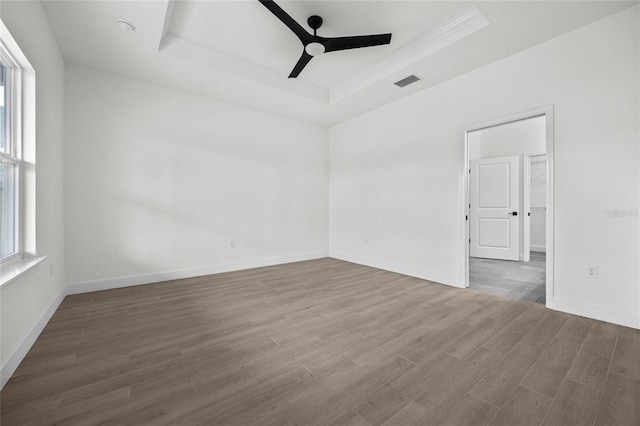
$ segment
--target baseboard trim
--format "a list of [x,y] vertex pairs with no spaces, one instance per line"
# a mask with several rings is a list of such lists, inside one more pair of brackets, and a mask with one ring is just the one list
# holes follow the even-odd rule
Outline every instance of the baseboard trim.
[[640,318],[638,312],[622,311],[618,309],[613,309],[585,302],[570,300],[562,298],[554,297],[552,305],[554,310],[581,316],[624,326],[637,329],[640,329]]
[[0,390],[4,387],[16,370],[43,330],[66,296],[66,286],[50,302],[48,307],[28,334],[24,338],[16,350],[12,353],[4,364],[0,368]]
[[[318,252],[289,256],[274,257],[233,264],[217,265],[207,267],[115,278],[110,279],[80,282],[69,284],[52,299],[44,313],[14,352],[0,368],[0,390],[4,387],[16,370],[47,324],[64,299],[67,294],[76,294],[152,283],[177,279],[189,278],[206,275],[302,261],[328,257],[385,270],[455,287],[464,288],[464,283],[452,278],[418,270],[413,267],[385,262],[334,251],[328,252]],[[612,323],[637,329],[640,328],[640,319],[638,313],[621,311],[587,303],[555,297],[552,304],[554,310]]]
[[297,255],[266,258],[253,261],[182,270],[123,277],[101,280],[73,283],[67,285],[57,296],[52,299],[47,308],[30,332],[26,336],[18,347],[0,368],[0,390],[4,387],[14,373],[49,321],[67,295],[125,287],[178,279],[188,278],[219,273],[282,264],[328,257],[328,252],[315,252]]
[[71,295],[112,289],[180,279],[190,278],[207,275],[276,265],[328,257],[328,252],[315,252],[296,255],[273,257],[244,262],[229,264],[214,265],[205,267],[189,269],[169,271],[105,279],[71,283],[67,285],[67,294]]
[[530,249],[531,251],[540,252],[546,252],[546,246],[532,245],[531,244]]
[[351,255],[346,253],[334,251],[330,251],[329,256],[336,259],[393,272],[418,278],[437,283],[459,288],[464,288],[464,282],[459,279],[434,273],[423,271],[411,266],[386,262],[374,259]]

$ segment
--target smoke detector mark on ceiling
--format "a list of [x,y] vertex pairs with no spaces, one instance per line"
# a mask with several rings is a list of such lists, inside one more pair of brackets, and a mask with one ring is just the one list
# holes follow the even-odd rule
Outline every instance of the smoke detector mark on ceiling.
[[393,83],[397,86],[401,88],[405,87],[422,79],[416,75],[413,74]]

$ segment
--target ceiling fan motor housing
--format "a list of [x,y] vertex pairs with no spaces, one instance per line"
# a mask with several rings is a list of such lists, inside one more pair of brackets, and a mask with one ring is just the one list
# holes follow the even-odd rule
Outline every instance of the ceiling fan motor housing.
[[315,32],[321,27],[323,23],[323,19],[319,16],[315,15],[313,15],[308,18],[307,22],[310,28],[314,29],[314,35],[316,35]]
[[[304,49],[306,53],[312,56],[317,56],[325,53],[325,46],[321,43],[317,41],[313,41],[305,45]],[[310,28],[312,28],[315,36],[317,36],[317,30],[322,26],[323,20],[319,15],[313,15],[308,18],[307,22]]]

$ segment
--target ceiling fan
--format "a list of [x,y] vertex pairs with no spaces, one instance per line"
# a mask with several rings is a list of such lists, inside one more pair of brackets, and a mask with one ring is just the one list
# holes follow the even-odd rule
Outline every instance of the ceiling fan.
[[392,33],[361,36],[333,37],[326,38],[317,35],[317,29],[321,27],[323,21],[321,17],[316,15],[310,16],[307,21],[308,25],[313,29],[313,36],[308,32],[297,22],[272,0],[258,0],[292,31],[300,40],[304,47],[302,54],[289,76],[289,78],[296,78],[313,57],[328,52],[390,44]]

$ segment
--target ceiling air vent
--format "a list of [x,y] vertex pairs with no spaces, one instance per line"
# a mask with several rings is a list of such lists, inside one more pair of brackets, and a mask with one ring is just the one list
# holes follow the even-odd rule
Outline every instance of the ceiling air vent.
[[419,77],[415,75],[409,75],[409,76],[402,79],[394,83],[396,86],[401,87],[401,88],[416,82],[420,80],[420,77]]

